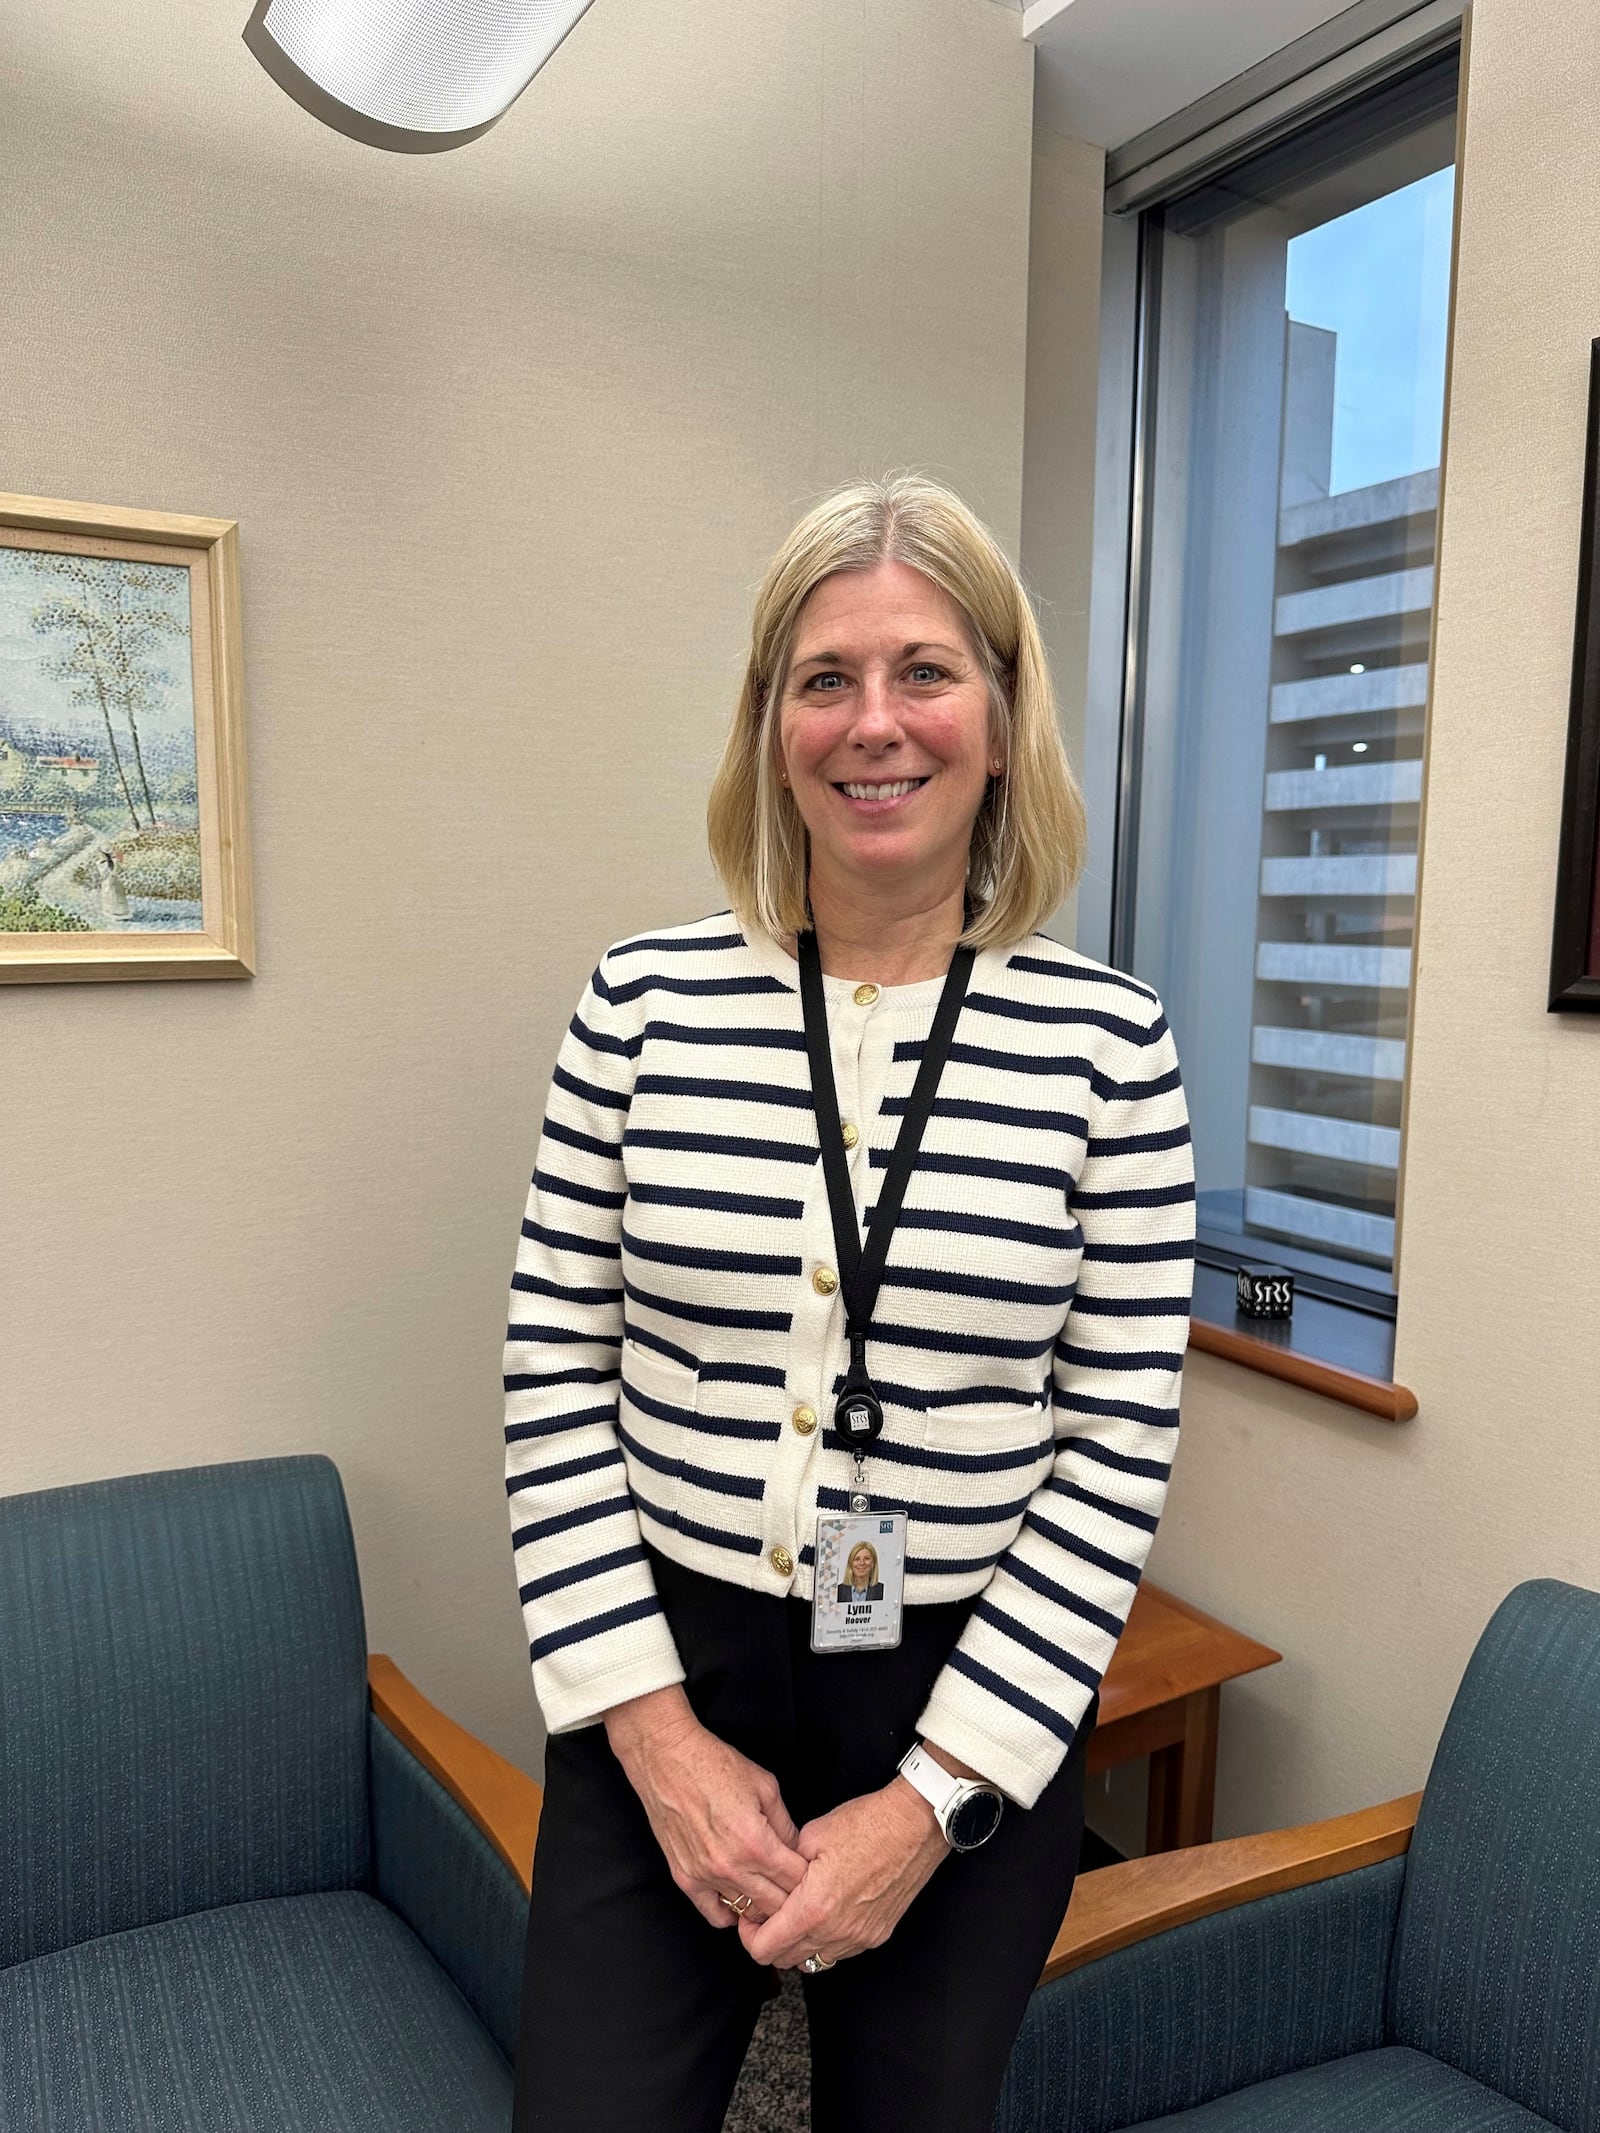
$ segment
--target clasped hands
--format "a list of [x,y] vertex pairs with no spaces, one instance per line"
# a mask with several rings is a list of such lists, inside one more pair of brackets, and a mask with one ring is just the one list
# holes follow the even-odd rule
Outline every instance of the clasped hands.
[[[795,1967],[816,1953],[831,1962],[882,1945],[949,1849],[929,1805],[900,1777],[797,1828],[784,1803],[775,1777],[701,1725],[680,1686],[640,1697],[605,1714],[608,1737],[649,1819],[675,1883],[713,1927],[737,1929],[752,1960],[781,1969]],[[752,1900],[740,1918],[721,1899],[746,1894]]]

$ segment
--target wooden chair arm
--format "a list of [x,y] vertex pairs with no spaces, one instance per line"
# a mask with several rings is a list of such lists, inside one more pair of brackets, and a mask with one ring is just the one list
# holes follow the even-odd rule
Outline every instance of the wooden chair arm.
[[1156,1854],[1089,1871],[1077,1879],[1065,1919],[1042,1972],[1041,1983],[1180,1924],[1237,1906],[1262,1896],[1307,1885],[1399,1855],[1408,1848],[1422,1796],[1419,1791],[1384,1804],[1320,1822]]
[[372,1711],[469,1816],[520,1880],[525,1892],[531,1890],[532,1861],[542,1802],[541,1786],[431,1704],[387,1655],[370,1654],[367,1665]]

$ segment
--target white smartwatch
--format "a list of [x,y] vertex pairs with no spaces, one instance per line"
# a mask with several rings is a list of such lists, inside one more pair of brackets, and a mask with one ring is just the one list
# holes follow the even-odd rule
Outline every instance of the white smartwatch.
[[931,1805],[944,1837],[953,1850],[964,1852],[976,1849],[993,1835],[1001,1819],[1005,1799],[998,1789],[982,1781],[958,1777],[946,1770],[919,1740],[907,1752],[898,1765],[899,1772]]

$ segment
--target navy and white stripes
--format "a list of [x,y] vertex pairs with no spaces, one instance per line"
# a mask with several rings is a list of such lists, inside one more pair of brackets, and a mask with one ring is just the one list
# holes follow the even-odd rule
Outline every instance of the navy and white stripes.
[[[851,1464],[824,1429],[846,1362],[794,959],[722,914],[610,948],[590,982],[559,1052],[517,1257],[506,1354],[507,1474],[516,1561],[540,1703],[553,1732],[591,1722],[613,1704],[683,1678],[643,1546],[760,1592],[808,1597],[816,1515],[846,1507]],[[867,1361],[887,1418],[867,1468],[873,1504],[909,1510],[908,1604],[982,1595],[921,1719],[923,1733],[1030,1805],[1064,1756],[1121,1633],[1161,1510],[1176,1435],[1192,1271],[1195,1191],[1187,1114],[1172,1037],[1150,988],[1036,934],[1011,949],[980,952],[884,1274]],[[834,1070],[858,1208],[868,1221],[943,981],[883,988],[826,978]]]

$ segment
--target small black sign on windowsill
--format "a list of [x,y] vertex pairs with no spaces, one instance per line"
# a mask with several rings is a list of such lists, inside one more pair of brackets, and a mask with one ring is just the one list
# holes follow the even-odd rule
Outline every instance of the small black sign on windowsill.
[[1294,1291],[1293,1271],[1280,1266],[1257,1261],[1238,1265],[1236,1279],[1236,1303],[1238,1312],[1251,1318],[1286,1320],[1291,1317]]

